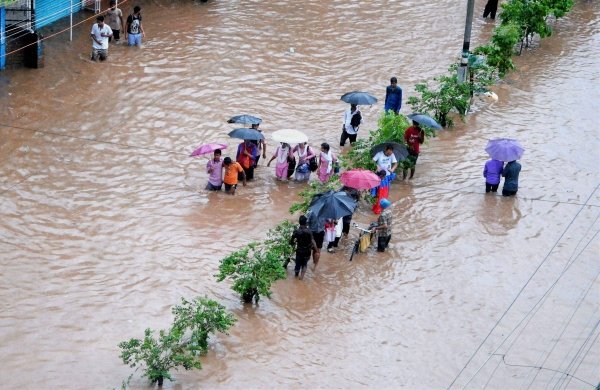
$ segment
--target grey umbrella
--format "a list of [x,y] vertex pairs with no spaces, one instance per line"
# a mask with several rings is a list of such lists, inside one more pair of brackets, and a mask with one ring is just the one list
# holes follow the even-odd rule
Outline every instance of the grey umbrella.
[[363,105],[372,105],[377,102],[377,98],[370,94],[366,92],[356,91],[352,91],[354,92],[349,92],[341,96],[341,100],[345,102],[350,104]]
[[335,192],[333,191],[328,191],[321,194],[315,195],[309,207],[309,211],[313,213],[320,219],[327,219],[329,218],[337,220],[342,217],[353,214],[357,204],[355,200],[344,191]]
[[374,157],[377,153],[381,151],[385,151],[386,147],[390,144],[393,148],[393,152],[396,159],[399,162],[407,158],[409,153],[405,145],[394,142],[387,142],[385,143],[379,144],[375,146],[371,149],[371,156]]
[[442,127],[439,123],[429,116],[424,114],[421,114],[416,113],[408,115],[408,118],[424,126],[440,130]]
[[231,117],[227,122],[229,123],[246,124],[252,124],[256,125],[261,123],[262,121],[263,120],[259,118],[251,115],[243,114]]
[[264,135],[259,131],[254,129],[246,128],[237,128],[228,133],[228,135],[232,138],[236,138],[246,140],[259,140],[264,139]]

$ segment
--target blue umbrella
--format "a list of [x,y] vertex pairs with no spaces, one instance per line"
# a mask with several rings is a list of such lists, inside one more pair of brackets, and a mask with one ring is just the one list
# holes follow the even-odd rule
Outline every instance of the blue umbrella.
[[493,159],[503,161],[514,161],[520,159],[524,153],[524,149],[517,140],[513,139],[500,138],[498,139],[489,140],[485,150],[490,156]]
[[236,138],[246,140],[259,140],[264,139],[264,135],[259,131],[254,129],[246,128],[237,128],[228,133],[228,135],[232,138]]
[[439,123],[429,116],[424,114],[421,114],[416,113],[408,115],[408,118],[424,126],[440,130],[442,127]]
[[252,124],[256,125],[261,123],[262,119],[251,115],[244,114],[231,117],[227,122],[229,123],[246,124]]
[[366,92],[354,91],[345,94],[341,96],[341,100],[349,104],[364,105],[372,105],[377,102],[377,98]]
[[331,190],[321,194],[315,195],[312,200],[308,210],[315,214],[320,219],[329,219],[329,218],[337,220],[342,217],[353,214],[357,204],[355,200],[344,191],[335,192]]

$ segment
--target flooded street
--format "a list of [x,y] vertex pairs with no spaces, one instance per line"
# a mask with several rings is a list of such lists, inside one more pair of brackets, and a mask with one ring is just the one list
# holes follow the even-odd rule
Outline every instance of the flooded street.
[[[187,157],[196,146],[210,140],[229,144],[226,154],[234,155],[236,140],[227,138],[229,116],[246,113],[261,117],[268,142],[270,132],[290,127],[307,132],[314,147],[328,141],[337,153],[344,105],[338,97],[354,89],[373,92],[381,102],[362,109],[365,120],[359,136],[375,128],[390,77],[396,75],[404,91],[403,114],[412,112],[406,102],[416,83],[445,72],[462,47],[466,2],[449,1],[240,1],[214,0],[204,5],[193,1],[157,0],[141,2],[146,38],[143,49],[111,45],[107,64],[89,62],[91,22],[78,27],[70,44],[67,33],[46,41],[46,67],[40,70],[19,69],[0,72],[0,352],[3,357],[3,389],[117,389],[132,370],[119,360],[119,342],[171,324],[170,308],[181,298],[207,295],[226,305],[240,319],[229,335],[215,337],[201,371],[175,372],[176,382],[164,384],[167,389],[228,388],[405,388],[409,389],[474,388],[592,388],[600,382],[600,134],[598,130],[600,91],[600,2],[578,0],[570,15],[554,23],[555,34],[515,61],[518,70],[494,88],[500,100],[492,105],[476,104],[467,119],[423,145],[414,180],[392,184],[394,230],[389,252],[361,254],[348,263],[349,242],[336,254],[323,253],[319,267],[301,282],[292,277],[276,283],[272,300],[262,299],[257,307],[244,306],[227,282],[215,282],[220,258],[251,241],[264,239],[267,230],[286,218],[297,220],[286,211],[304,185],[277,181],[262,159],[255,180],[232,196],[205,192],[205,160]],[[484,194],[483,166],[487,139],[498,137],[518,138],[525,148],[518,196],[510,199]],[[485,0],[477,0],[471,47],[486,42],[495,24],[481,19]],[[354,220],[367,224],[376,217],[364,206]],[[130,383],[133,389],[149,389],[139,370]],[[125,16],[134,4],[124,3]]]

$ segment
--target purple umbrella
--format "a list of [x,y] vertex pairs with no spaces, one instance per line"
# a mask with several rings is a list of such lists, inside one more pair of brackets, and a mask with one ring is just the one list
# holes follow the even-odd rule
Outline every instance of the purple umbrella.
[[195,150],[194,150],[190,156],[191,157],[200,156],[208,154],[213,152],[218,149],[224,149],[228,146],[227,145],[219,143],[207,143],[209,144],[204,144],[200,146]]
[[513,161],[517,160],[521,158],[524,152],[524,148],[520,145],[518,141],[513,139],[500,138],[498,139],[489,140],[485,150],[490,156],[491,158],[502,161]]

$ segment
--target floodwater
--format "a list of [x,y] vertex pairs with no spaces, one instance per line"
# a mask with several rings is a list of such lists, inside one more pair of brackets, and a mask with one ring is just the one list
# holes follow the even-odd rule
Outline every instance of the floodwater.
[[[147,36],[143,50],[111,45],[109,63],[88,62],[90,22],[76,28],[72,44],[65,33],[46,42],[46,68],[9,70],[0,74],[0,352],[3,389],[117,389],[132,370],[119,361],[118,342],[170,324],[170,309],[181,297],[210,296],[225,304],[240,319],[229,335],[215,336],[201,371],[174,373],[177,380],[164,388],[448,388],[591,388],[600,381],[600,238],[600,135],[598,130],[600,11],[599,2],[579,0],[570,16],[554,24],[555,34],[516,60],[517,70],[495,88],[500,100],[493,104],[477,103],[466,121],[424,145],[414,181],[393,184],[394,234],[387,254],[367,253],[347,262],[347,243],[335,255],[323,253],[320,266],[302,282],[289,278],[274,285],[274,298],[261,300],[257,307],[244,306],[226,282],[216,283],[214,276],[223,255],[264,236],[267,230],[285,218],[302,185],[275,182],[273,168],[259,167],[256,180],[233,197],[205,192],[204,160],[187,157],[194,147],[206,141],[236,142],[227,138],[227,117],[244,112],[263,117],[265,134],[283,128],[303,129],[315,145],[338,140],[344,107],[338,96],[356,88],[382,96],[390,76],[397,76],[407,98],[417,82],[443,73],[462,46],[465,4],[455,1],[216,1],[208,2],[154,0],[142,3]],[[517,137],[526,148],[518,197],[511,199],[485,194],[482,173],[487,138]],[[494,23],[480,18],[485,1],[477,0],[472,45],[487,41]],[[366,122],[361,133],[374,128],[382,103],[363,110]],[[365,206],[355,219],[366,224],[375,218]],[[131,388],[149,388],[137,371]]]

